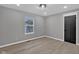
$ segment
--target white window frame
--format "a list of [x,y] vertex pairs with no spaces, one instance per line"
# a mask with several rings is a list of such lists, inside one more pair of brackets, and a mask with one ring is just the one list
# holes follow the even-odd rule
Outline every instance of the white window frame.
[[[34,34],[34,18],[33,17],[29,17],[33,20],[33,25],[29,25],[25,24],[24,25],[24,31],[25,35],[30,34]],[[26,33],[26,26],[33,26],[33,32]],[[25,23],[26,18],[25,17],[24,23]],[[28,16],[27,15],[27,17],[28,17]]]

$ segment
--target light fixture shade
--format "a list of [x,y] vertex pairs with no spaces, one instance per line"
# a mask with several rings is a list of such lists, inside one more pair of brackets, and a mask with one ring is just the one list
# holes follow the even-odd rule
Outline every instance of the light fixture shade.
[[40,4],[39,7],[44,8],[46,8],[46,4]]

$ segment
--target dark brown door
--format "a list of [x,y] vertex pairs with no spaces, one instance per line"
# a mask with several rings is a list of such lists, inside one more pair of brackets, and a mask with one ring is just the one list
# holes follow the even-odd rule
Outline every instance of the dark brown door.
[[68,16],[65,16],[64,19],[64,41],[76,44],[76,15],[72,15]]

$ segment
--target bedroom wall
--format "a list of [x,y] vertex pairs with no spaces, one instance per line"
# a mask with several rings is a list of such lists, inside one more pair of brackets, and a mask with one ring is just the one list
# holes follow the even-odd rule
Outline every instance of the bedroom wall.
[[63,16],[61,15],[54,15],[56,16],[51,16],[46,19],[46,26],[47,30],[46,31],[46,35],[56,38],[61,39],[63,39]]
[[[29,13],[24,12],[15,10],[0,6],[0,46],[3,45],[8,44],[13,42],[22,41],[23,40],[32,38],[41,36],[46,35],[57,38],[61,40],[63,40],[63,14],[65,13],[55,14],[57,15],[52,15],[47,17],[43,17]],[[24,32],[24,17],[26,16],[30,16],[34,18],[34,25],[35,23],[34,30],[34,34],[25,35]],[[77,16],[78,18],[79,20],[79,11]],[[79,35],[79,30],[78,32],[78,37]],[[78,23],[79,25],[79,21],[78,19]],[[79,39],[79,37],[77,38]],[[79,42],[79,40],[77,41]]]
[[[19,41],[31,38],[36,37],[42,36],[44,33],[44,27],[43,23],[44,23],[43,17],[29,13],[26,13],[24,12],[11,9],[0,6],[0,47],[2,45],[9,44],[10,43]],[[26,35],[24,33],[24,17],[26,16],[30,16],[34,18],[34,23],[35,25],[34,28],[35,26],[34,30],[34,34]]]
[[[63,37],[64,39],[63,34],[64,36],[63,31],[63,25],[64,27],[63,22],[63,15],[67,13],[59,13],[61,14],[52,15],[46,18],[46,31],[45,31],[47,36],[50,36],[56,38],[60,40],[64,40]],[[79,12],[77,12],[77,22],[78,20],[77,25],[77,32],[78,32],[77,35],[77,44],[79,44],[79,30],[78,30],[79,28]],[[73,12],[71,11],[72,12],[67,12],[69,13]]]

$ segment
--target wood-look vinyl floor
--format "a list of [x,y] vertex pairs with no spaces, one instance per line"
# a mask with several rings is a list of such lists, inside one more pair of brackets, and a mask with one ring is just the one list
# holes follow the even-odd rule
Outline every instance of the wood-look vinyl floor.
[[[26,42],[19,44],[7,47],[0,49],[1,50],[6,51],[6,54],[78,54],[79,52],[79,46],[78,46],[74,44],[60,41],[54,39],[46,38],[39,38],[39,39]],[[4,54],[5,54],[5,53],[4,52]]]

